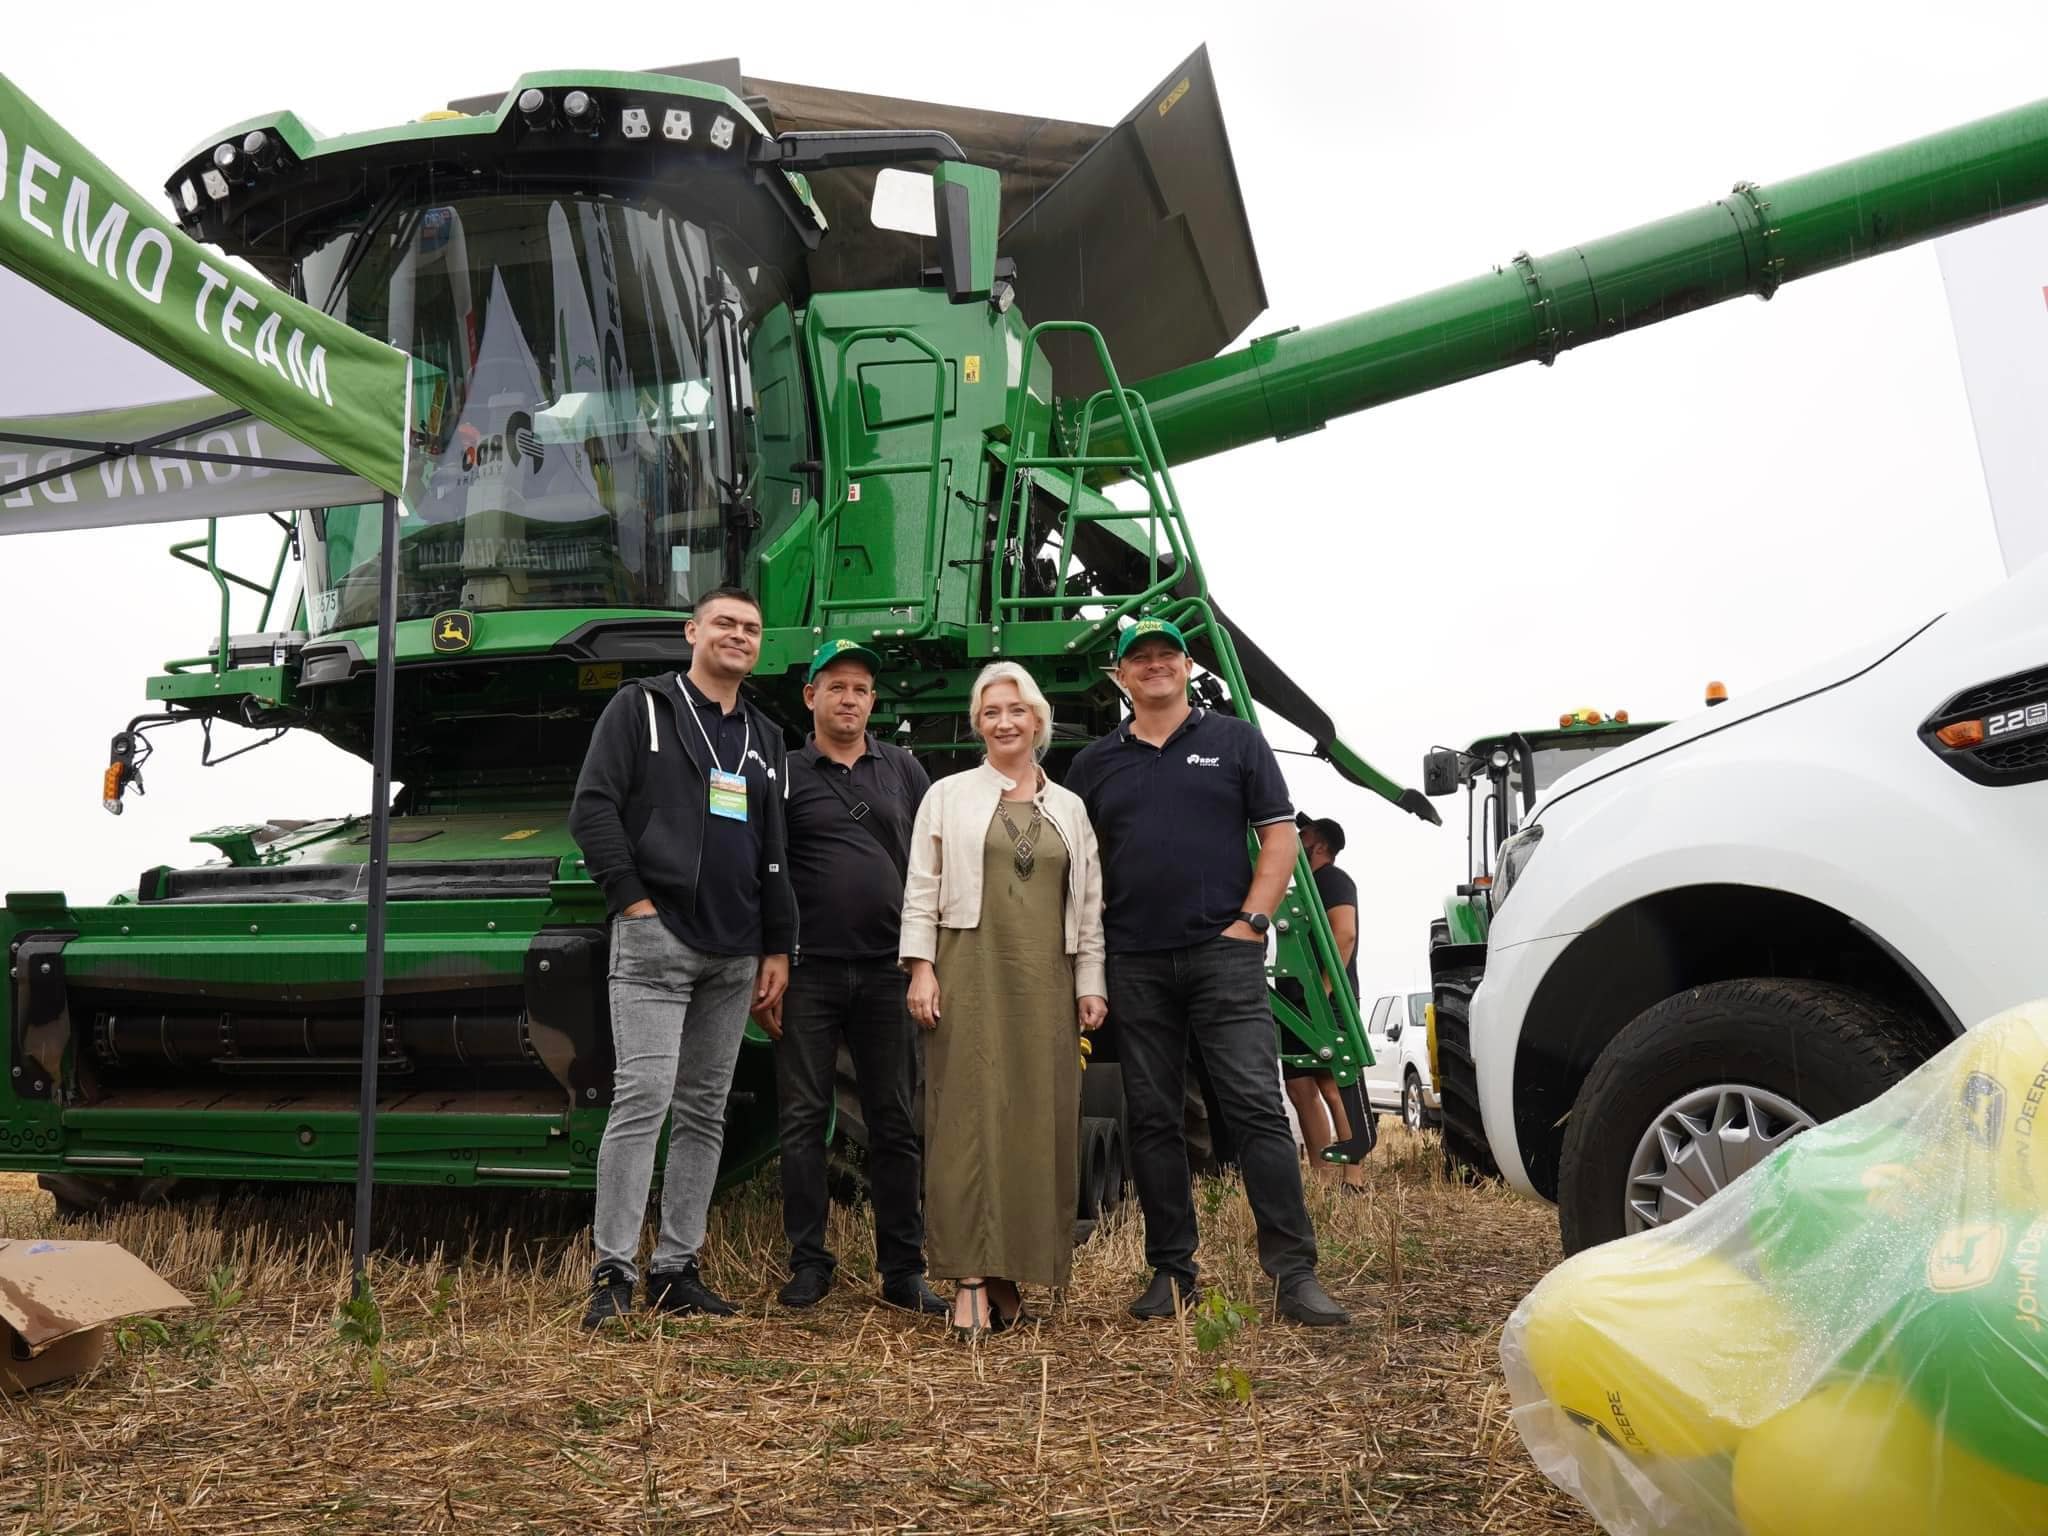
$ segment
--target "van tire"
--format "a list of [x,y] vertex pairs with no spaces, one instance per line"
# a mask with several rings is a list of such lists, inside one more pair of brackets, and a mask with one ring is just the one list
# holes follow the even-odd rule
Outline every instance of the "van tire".
[[1820,1124],[1881,1095],[1929,1057],[1941,1042],[1930,1025],[1869,994],[1831,983],[1772,977],[1713,982],[1667,998],[1639,1015],[1606,1046],[1582,1085],[1569,1116],[1561,1152],[1558,1199],[1561,1237],[1567,1255],[1622,1236],[1630,1229],[1628,1191],[1632,1159],[1656,1118],[1690,1092],[1726,1083],[1759,1089],[1783,1099]]

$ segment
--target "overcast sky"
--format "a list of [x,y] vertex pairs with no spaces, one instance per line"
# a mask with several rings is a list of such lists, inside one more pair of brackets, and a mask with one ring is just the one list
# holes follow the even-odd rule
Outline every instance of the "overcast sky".
[[[289,107],[326,134],[389,125],[543,67],[631,68],[736,54],[759,76],[1101,122],[1115,122],[1197,43],[1208,41],[1271,303],[1248,334],[1321,322],[1470,276],[1524,249],[1542,254],[1717,198],[1741,177],[1768,183],[2041,96],[2048,17],[2037,5],[1807,6],[1740,14],[1661,6],[1177,5],[1043,4],[955,13],[840,6],[404,6],[364,3],[195,18],[157,5],[13,6],[0,68],[123,177],[153,195],[184,152],[230,122]],[[1691,712],[1710,677],[1740,691],[1964,599],[2002,578],[1934,252],[1923,246],[1566,355],[1553,369],[1526,366],[1184,469],[1177,481],[1219,600],[1333,712],[1345,737],[1402,782],[1415,783],[1426,747],[1548,721],[1578,705],[1654,718]],[[189,834],[223,823],[364,809],[367,767],[311,738],[201,771],[195,737],[165,736],[141,799],[117,822],[97,806],[108,736],[145,706],[143,683],[168,658],[202,652],[213,619],[210,583],[162,553],[184,530],[158,527],[11,540],[0,546],[0,699],[6,815],[0,886],[104,898],[156,862],[192,860]],[[1344,821],[1361,893],[1361,982],[1367,997],[1426,979],[1426,925],[1465,867],[1461,813],[1430,829],[1301,758],[1287,759],[1300,805]],[[233,540],[268,568],[263,523],[250,519]],[[0,369],[34,368],[0,338]]]

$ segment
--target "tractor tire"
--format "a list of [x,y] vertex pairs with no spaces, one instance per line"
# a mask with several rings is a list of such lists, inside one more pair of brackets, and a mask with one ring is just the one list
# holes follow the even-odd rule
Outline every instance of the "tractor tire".
[[1429,935],[1429,948],[1434,949],[1449,944],[1450,938],[1448,919],[1437,919],[1430,922]]
[[1932,1026],[1869,994],[1831,983],[1771,978],[1714,982],[1665,999],[1636,1017],[1603,1050],[1576,1096],[1561,1151],[1558,1200],[1562,1244],[1567,1254],[1677,1219],[1799,1131],[1857,1108],[1901,1080],[1938,1048],[1942,1037]]
[[1498,1180],[1501,1176],[1484,1132],[1480,1110],[1477,1075],[1471,1044],[1470,1004],[1483,972],[1483,964],[1433,966],[1433,1004],[1435,1011],[1444,1171],[1454,1181]]

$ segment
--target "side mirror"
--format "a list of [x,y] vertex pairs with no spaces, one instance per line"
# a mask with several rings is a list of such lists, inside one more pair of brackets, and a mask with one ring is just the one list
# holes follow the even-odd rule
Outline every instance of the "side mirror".
[[1385,1038],[1389,1043],[1397,1042],[1400,1038],[1403,1026],[1398,1023],[1390,1023],[1387,1028]]
[[1429,797],[1439,797],[1456,793],[1460,783],[1459,760],[1463,754],[1448,748],[1437,748],[1426,754],[1423,765],[1423,791]]

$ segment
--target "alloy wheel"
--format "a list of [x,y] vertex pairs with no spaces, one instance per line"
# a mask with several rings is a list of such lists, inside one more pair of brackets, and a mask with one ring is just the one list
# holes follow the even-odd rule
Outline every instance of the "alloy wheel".
[[1659,1111],[1639,1142],[1629,1168],[1625,1197],[1625,1229],[1630,1234],[1672,1222],[1693,1210],[1815,1122],[1796,1104],[1770,1091],[1743,1084],[1719,1084],[1690,1092]]

